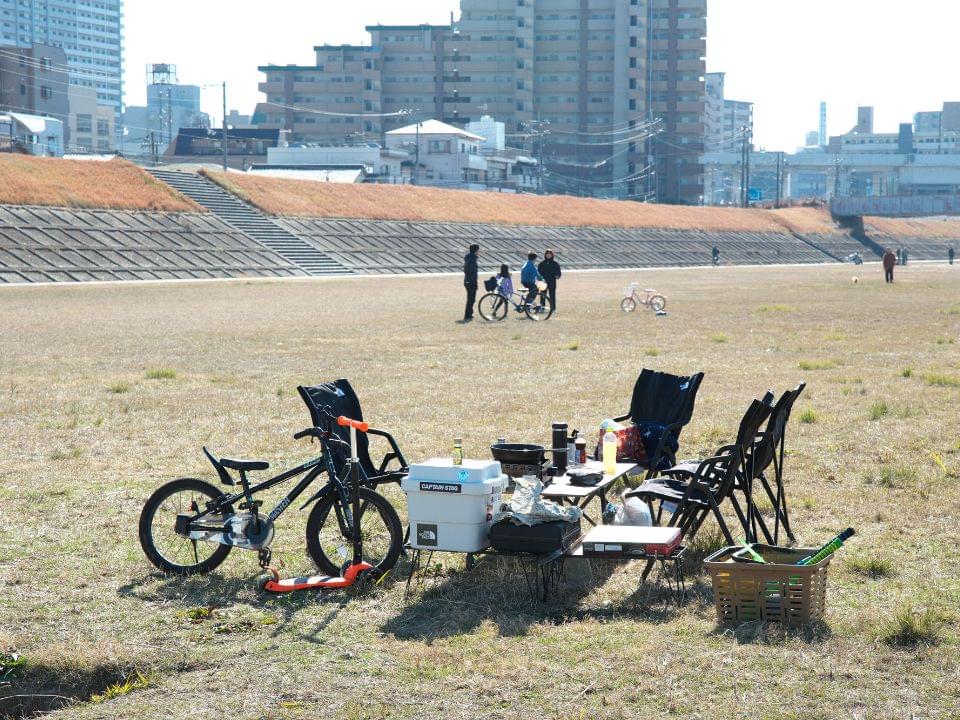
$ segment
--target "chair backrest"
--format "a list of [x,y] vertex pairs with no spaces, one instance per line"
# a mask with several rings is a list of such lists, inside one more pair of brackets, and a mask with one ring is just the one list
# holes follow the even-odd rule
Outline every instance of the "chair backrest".
[[741,420],[735,444],[741,448],[741,452],[745,455],[750,453],[756,442],[762,425],[768,418],[772,411],[772,406],[762,400],[754,399]]
[[801,382],[795,389],[784,392],[772,409],[766,428],[754,450],[751,460],[753,477],[757,477],[767,469],[773,461],[777,451],[778,446],[783,438],[786,425],[796,401],[805,388],[805,382]]
[[709,487],[711,492],[718,503],[731,494],[734,486],[737,469],[739,468],[742,457],[740,445],[732,445],[729,450],[716,456],[701,461],[696,470],[693,481]]
[[679,376],[647,369],[643,369],[635,384],[631,404],[629,417],[635,423],[651,422],[666,425],[675,423],[686,424],[691,420],[697,392],[704,376],[703,372],[688,376]]
[[[336,417],[343,415],[361,421],[363,417],[359,400],[348,380],[341,379],[313,386],[299,386],[298,391],[310,412],[313,426],[326,429],[328,420],[323,410]],[[332,435],[341,441],[330,443],[336,471],[340,474],[349,457],[349,444],[350,440],[349,429],[332,423]],[[357,453],[362,470],[368,478],[376,474],[369,455],[369,443],[366,433],[357,433]]]

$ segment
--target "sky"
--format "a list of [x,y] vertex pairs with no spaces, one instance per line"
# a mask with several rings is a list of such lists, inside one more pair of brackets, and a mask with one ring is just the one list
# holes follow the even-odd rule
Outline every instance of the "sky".
[[[755,143],[766,150],[792,151],[803,144],[807,132],[818,128],[820,100],[828,103],[828,134],[840,134],[853,128],[857,105],[874,105],[877,132],[896,132],[899,122],[911,122],[915,111],[940,109],[943,100],[960,100],[960,64],[955,53],[960,16],[960,3],[949,0],[912,0],[907,4],[872,0],[709,0],[707,70],[726,72],[726,97],[755,102]],[[218,123],[221,116],[221,82],[227,81],[227,107],[248,115],[261,98],[256,86],[262,78],[256,67],[267,64],[313,64],[313,45],[325,43],[369,43],[365,24],[445,23],[459,7],[459,0],[355,0],[347,4],[330,0],[208,1],[166,0],[158,5],[141,0],[126,0],[126,104],[144,105],[147,63],[176,63],[180,83],[203,85],[203,107]]]

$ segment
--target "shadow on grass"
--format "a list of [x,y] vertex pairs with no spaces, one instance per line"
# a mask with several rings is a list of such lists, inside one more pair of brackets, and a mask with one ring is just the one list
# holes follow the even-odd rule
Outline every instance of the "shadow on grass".
[[686,595],[680,596],[663,582],[656,571],[628,597],[620,603],[591,607],[581,607],[582,600],[605,583],[616,572],[631,571],[639,581],[642,565],[637,563],[629,567],[614,561],[568,560],[555,586],[551,586],[548,598],[544,601],[542,578],[534,582],[534,568],[528,567],[525,574],[520,559],[490,557],[469,572],[453,571],[446,575],[414,579],[408,603],[401,612],[383,625],[380,630],[402,640],[429,641],[473,632],[484,623],[494,623],[500,636],[524,636],[532,626],[545,623],[558,624],[588,620],[608,620],[628,618],[648,622],[662,623],[672,620],[680,609],[710,596],[708,588],[699,581],[686,584]]
[[710,635],[722,637],[732,637],[739,645],[776,645],[793,640],[798,640],[809,645],[816,645],[828,641],[832,636],[832,630],[825,621],[820,620],[811,623],[796,625],[765,621],[750,621],[736,625],[731,623],[719,625]]
[[[227,611],[236,606],[253,607],[265,615],[259,620],[248,620],[237,623],[223,622],[215,626],[218,632],[230,631],[235,624],[243,630],[258,626],[269,628],[271,637],[276,637],[282,633],[289,632],[308,642],[321,643],[321,633],[333,622],[355,595],[350,592],[327,593],[318,591],[274,594],[259,590],[255,578],[226,578],[216,573],[186,577],[168,576],[155,572],[132,580],[118,589],[118,595],[139,599],[145,602],[177,605],[186,616],[194,612],[196,617],[212,617],[217,610]],[[330,608],[318,621],[307,623],[297,615],[305,609],[315,610],[318,606]]]

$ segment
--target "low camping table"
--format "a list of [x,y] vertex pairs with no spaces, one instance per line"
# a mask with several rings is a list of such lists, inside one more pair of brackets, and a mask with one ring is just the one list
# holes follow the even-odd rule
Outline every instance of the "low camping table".
[[[640,467],[634,463],[617,463],[615,472],[611,474],[604,474],[602,480],[595,486],[580,486],[571,484],[568,475],[557,476],[553,478],[551,483],[545,487],[542,492],[543,498],[562,503],[566,502],[583,510],[595,498],[599,498],[601,505],[601,515],[607,503],[607,490],[618,481],[624,480],[630,475],[632,471]],[[600,461],[588,460],[583,468],[589,471],[602,471],[602,465]],[[583,517],[593,525],[598,524],[584,512]]]

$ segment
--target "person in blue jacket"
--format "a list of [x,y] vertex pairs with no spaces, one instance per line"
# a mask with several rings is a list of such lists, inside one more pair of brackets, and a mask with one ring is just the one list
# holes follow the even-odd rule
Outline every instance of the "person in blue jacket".
[[537,291],[536,282],[542,278],[535,263],[538,256],[534,251],[529,252],[527,262],[521,267],[521,283],[528,291],[525,302],[530,305],[535,298]]

